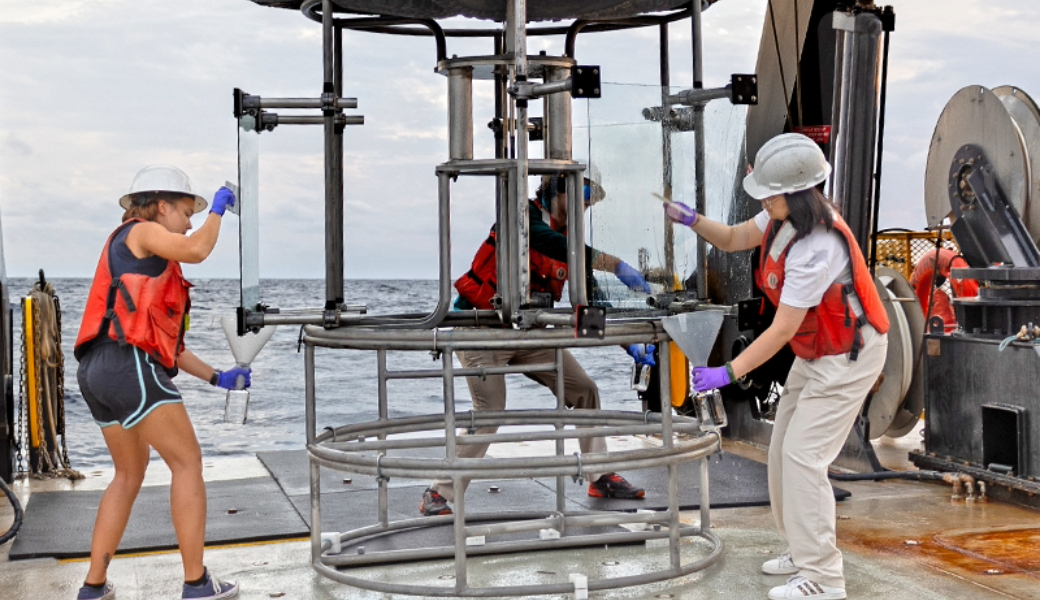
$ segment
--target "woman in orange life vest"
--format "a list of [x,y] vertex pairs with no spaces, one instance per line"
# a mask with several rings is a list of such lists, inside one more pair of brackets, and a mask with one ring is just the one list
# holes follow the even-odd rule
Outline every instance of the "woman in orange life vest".
[[[945,332],[949,333],[956,329],[957,325],[955,313],[948,294],[941,287],[949,279],[954,298],[967,297],[974,297],[978,295],[978,283],[972,279],[957,279],[951,277],[951,268],[965,268],[969,266],[965,260],[947,248],[941,248],[937,251],[928,251],[916,265],[909,282],[913,288],[926,317],[935,316],[942,318]],[[927,307],[931,296],[931,310]],[[936,262],[938,266],[937,273],[935,268]]]
[[[563,178],[545,177],[529,207],[529,225],[532,290],[551,294],[554,301],[560,300],[564,283],[567,279],[566,196]],[[497,266],[494,247],[497,239],[493,228],[491,234],[478,251],[469,271],[456,281],[455,286],[460,295],[455,305],[456,310],[489,309],[496,290]],[[555,361],[555,351],[551,349],[467,351],[458,353],[460,363],[466,368],[545,363]],[[564,350],[565,403],[575,409],[599,409],[600,403],[597,386],[569,351]],[[632,291],[650,294],[650,287],[639,271],[618,258],[586,246],[586,264],[595,270],[612,272]],[[504,375],[489,375],[485,377],[466,377],[475,411],[506,410],[506,388]],[[615,473],[589,474],[588,496],[641,499],[645,492]],[[423,494],[418,510],[426,516],[452,514],[448,503],[454,501],[456,491],[450,479],[434,480]],[[606,196],[598,184],[585,179],[585,208]],[[581,438],[579,445],[582,452],[606,452],[604,437]],[[485,455],[488,445],[459,445],[456,454],[462,458],[479,458]],[[531,373],[526,376],[554,391],[556,373]],[[642,346],[633,344],[629,352],[637,362],[652,360]],[[493,434],[498,428],[479,428],[477,434]]]
[[724,366],[694,368],[694,387],[699,391],[723,387],[743,377],[789,343],[796,356],[777,407],[768,456],[769,490],[774,519],[789,549],[761,566],[766,574],[791,575],[786,584],[770,589],[769,599],[797,598],[842,599],[846,597],[841,554],[836,547],[834,496],[827,475],[828,466],[838,455],[868,393],[884,366],[887,344],[888,318],[854,237],[832,205],[816,188],[830,174],[830,167],[819,147],[802,134],[782,134],[767,141],[757,153],[754,170],[743,181],[744,190],[766,209],[750,220],[731,226],[709,220],[679,202],[665,208],[674,222],[685,224],[718,249],[733,253],[761,246],[760,287],[778,308],[773,323],[743,353]]
[[202,475],[201,452],[191,421],[172,378],[181,370],[221,388],[233,388],[240,377],[248,388],[251,371],[237,367],[223,372],[213,369],[184,346],[191,284],[183,279],[179,263],[201,263],[214,249],[225,209],[236,201],[228,188],[218,190],[205,223],[190,237],[191,216],[207,208],[206,201],[193,193],[187,175],[172,166],[154,165],[141,170],[135,177],[129,193],[121,198],[123,224],[109,237],[99,261],[75,347],[80,388],[94,418],[101,428],[115,467],[115,475],[100,501],[93,534],[90,567],[78,600],[114,599],[114,585],[106,579],[108,564],[116,552],[149,463],[150,447],[155,449],[172,471],[171,514],[184,568],[183,598],[226,598],[238,594],[237,583],[219,580],[208,572],[203,563],[207,495]]

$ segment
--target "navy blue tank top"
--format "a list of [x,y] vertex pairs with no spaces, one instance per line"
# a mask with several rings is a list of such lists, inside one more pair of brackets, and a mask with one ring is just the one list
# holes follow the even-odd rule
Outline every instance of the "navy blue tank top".
[[136,257],[126,244],[126,238],[130,231],[138,223],[133,223],[123,229],[114,237],[109,250],[111,269],[113,278],[126,274],[138,274],[153,277],[161,275],[167,267],[167,259],[158,256],[154,256],[142,259]]

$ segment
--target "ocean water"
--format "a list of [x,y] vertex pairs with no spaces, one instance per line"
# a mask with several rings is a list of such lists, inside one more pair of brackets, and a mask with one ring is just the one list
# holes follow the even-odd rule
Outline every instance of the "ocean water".
[[[174,379],[180,389],[206,459],[248,455],[261,451],[302,448],[305,442],[304,359],[298,348],[299,327],[280,326],[254,362],[248,423],[241,425],[223,423],[225,392],[184,373]],[[316,349],[317,428],[375,420],[377,416],[376,368],[375,351]],[[73,350],[90,279],[52,279],[62,310],[62,345],[65,356],[65,384],[66,440],[72,467],[82,471],[112,466],[99,428],[94,422],[78,388]],[[191,330],[186,335],[186,346],[215,368],[226,369],[234,363],[219,318],[233,313],[238,303],[238,281],[230,279],[205,279],[193,281]],[[348,303],[366,305],[372,315],[433,310],[437,297],[436,280],[350,280],[345,283]],[[571,351],[600,387],[603,408],[639,411],[641,403],[628,384],[632,360],[618,346]],[[441,379],[392,381],[388,383],[390,416],[444,413]],[[262,280],[261,296],[268,305],[284,308],[316,307],[323,304],[324,280]],[[520,375],[507,376],[509,408],[551,408],[556,402],[550,390]],[[14,313],[16,395],[20,361],[21,319],[18,302],[30,289],[33,279],[11,278],[7,281]],[[390,352],[387,365],[392,369],[438,367],[428,352]],[[457,379],[455,390],[457,411],[471,409],[468,385]]]

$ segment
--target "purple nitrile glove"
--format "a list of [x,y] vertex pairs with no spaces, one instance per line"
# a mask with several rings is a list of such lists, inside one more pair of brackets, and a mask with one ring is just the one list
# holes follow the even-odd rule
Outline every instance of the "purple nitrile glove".
[[215,193],[210,212],[216,213],[219,216],[223,216],[227,208],[234,205],[236,200],[233,192],[228,187],[222,187]]
[[631,344],[626,347],[627,353],[631,356],[637,365],[641,365],[657,366],[653,354],[655,350],[655,344]]
[[693,370],[693,381],[694,389],[698,392],[704,392],[709,390],[721,388],[733,382],[725,365],[720,367],[695,367]]
[[667,217],[672,221],[690,227],[697,221],[697,211],[681,202],[671,202],[665,205],[665,210]]
[[634,291],[649,294],[651,293],[651,289],[648,283],[639,271],[623,261],[620,261],[614,271],[616,276],[630,289]]
[[[218,371],[217,386],[228,390],[235,389],[242,389],[249,388],[251,384],[251,369],[247,367],[236,366],[226,371]],[[237,380],[241,377],[245,385],[239,385]]]

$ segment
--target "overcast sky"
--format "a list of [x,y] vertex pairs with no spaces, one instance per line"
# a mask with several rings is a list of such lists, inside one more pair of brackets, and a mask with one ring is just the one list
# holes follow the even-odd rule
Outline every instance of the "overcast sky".
[[[198,193],[208,197],[226,180],[236,179],[236,129],[232,113],[232,88],[272,97],[317,96],[321,83],[321,29],[297,12],[260,7],[246,0],[0,0],[0,207],[7,272],[12,276],[31,276],[41,267],[53,276],[91,276],[103,241],[122,215],[116,203],[139,168],[152,162],[178,165],[190,175]],[[436,278],[436,165],[447,158],[445,79],[436,73],[433,40],[346,32],[346,96],[357,97],[366,125],[349,128],[346,146],[347,278]],[[946,101],[963,85],[1013,85],[1040,96],[1036,46],[1040,4],[1034,0],[915,0],[896,3],[897,28],[892,37],[881,226],[924,227],[923,171],[933,128]],[[283,127],[261,136],[261,274],[265,277],[323,277],[323,163],[321,127]],[[724,85],[732,72],[753,72],[766,0],[723,0],[704,13],[706,86]],[[652,84],[657,80],[656,31],[649,30],[585,36],[578,42],[578,62],[603,65],[605,81]],[[461,274],[494,218],[488,180],[460,182],[453,196],[454,274]],[[226,218],[216,252],[204,265],[186,267],[188,277],[237,277],[237,222]],[[671,26],[672,83],[690,82],[688,21]],[[489,153],[490,86],[476,86],[477,155]],[[491,54],[490,42],[449,40],[448,54]],[[531,51],[563,52],[561,38],[532,39]]]

